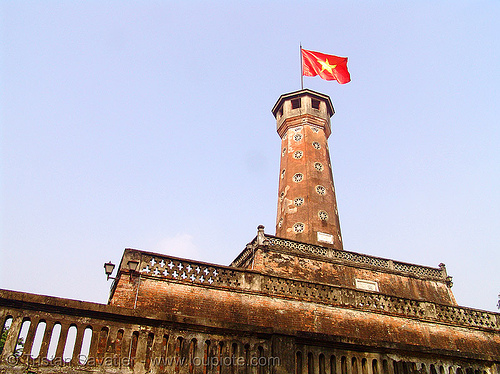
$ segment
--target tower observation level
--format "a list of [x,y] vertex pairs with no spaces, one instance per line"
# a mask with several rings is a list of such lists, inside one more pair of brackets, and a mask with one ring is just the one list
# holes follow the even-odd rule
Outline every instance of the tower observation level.
[[330,117],[335,113],[330,98],[325,95],[307,89],[281,95],[272,110],[277,122],[277,131],[282,140],[279,183],[279,192],[276,227],[276,236],[307,243],[331,247],[337,249],[343,249],[343,247],[333,177],[329,154],[328,139],[331,133]]

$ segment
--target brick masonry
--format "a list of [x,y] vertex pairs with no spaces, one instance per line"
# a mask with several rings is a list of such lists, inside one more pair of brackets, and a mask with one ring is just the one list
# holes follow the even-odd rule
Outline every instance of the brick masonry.
[[[334,114],[333,105],[327,96],[308,90],[282,95],[273,108],[273,113],[276,117],[278,134],[281,139],[281,148],[278,206],[276,229],[276,235],[280,237],[313,244],[322,244],[339,249],[343,248],[332,170],[327,139],[331,133],[330,117]],[[318,240],[323,237],[323,241]]]

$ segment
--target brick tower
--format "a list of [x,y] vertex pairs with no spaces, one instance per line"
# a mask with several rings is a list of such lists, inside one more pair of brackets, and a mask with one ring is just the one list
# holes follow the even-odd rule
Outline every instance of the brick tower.
[[306,89],[281,95],[272,110],[277,122],[277,131],[282,140],[282,147],[280,167],[279,192],[276,231],[276,236],[307,243],[332,247],[336,249],[343,249],[332,171],[327,140],[331,133],[330,117],[334,114],[334,108],[328,96]]

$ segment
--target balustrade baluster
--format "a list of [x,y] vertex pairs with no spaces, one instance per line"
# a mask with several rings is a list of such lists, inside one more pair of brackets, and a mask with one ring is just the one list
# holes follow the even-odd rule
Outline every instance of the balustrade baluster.
[[27,335],[24,342],[23,353],[21,357],[21,362],[26,362],[30,359],[33,342],[37,327],[40,320],[39,318],[30,319],[31,321]]
[[19,311],[18,313],[9,313],[13,318],[10,328],[7,334],[7,336],[2,353],[1,358],[3,362],[7,357],[8,357],[14,353],[14,350],[17,344],[17,338],[19,334],[23,321],[22,315]]
[[71,362],[72,365],[76,365],[79,363],[81,348],[82,348],[84,331],[85,331],[86,325],[78,324],[76,325],[77,329],[77,333],[74,346]]
[[93,324],[92,327],[92,335],[90,348],[89,353],[89,359],[95,360],[96,362],[97,358],[97,352],[99,344],[100,333],[101,331],[105,326],[101,324]]
[[60,360],[64,359],[63,358],[64,348],[65,348],[68,334],[68,331],[71,325],[70,323],[61,323],[61,332],[59,337],[59,341],[57,347],[55,357],[55,359]]
[[40,350],[39,357],[44,358],[48,357],[47,356],[50,343],[55,325],[58,323],[56,320],[46,319],[46,328],[44,336],[42,342]]
[[146,359],[147,340],[149,332],[150,331],[140,331],[139,333],[139,337],[137,343],[137,348],[135,358],[135,366],[143,370]]

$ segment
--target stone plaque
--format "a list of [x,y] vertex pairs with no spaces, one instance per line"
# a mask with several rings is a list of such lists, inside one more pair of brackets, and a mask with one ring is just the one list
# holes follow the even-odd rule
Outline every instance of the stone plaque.
[[364,290],[373,291],[379,292],[378,286],[378,283],[374,281],[358,279],[355,279],[356,288]]
[[323,242],[331,244],[333,244],[333,235],[319,232],[317,232],[317,239],[319,242]]

